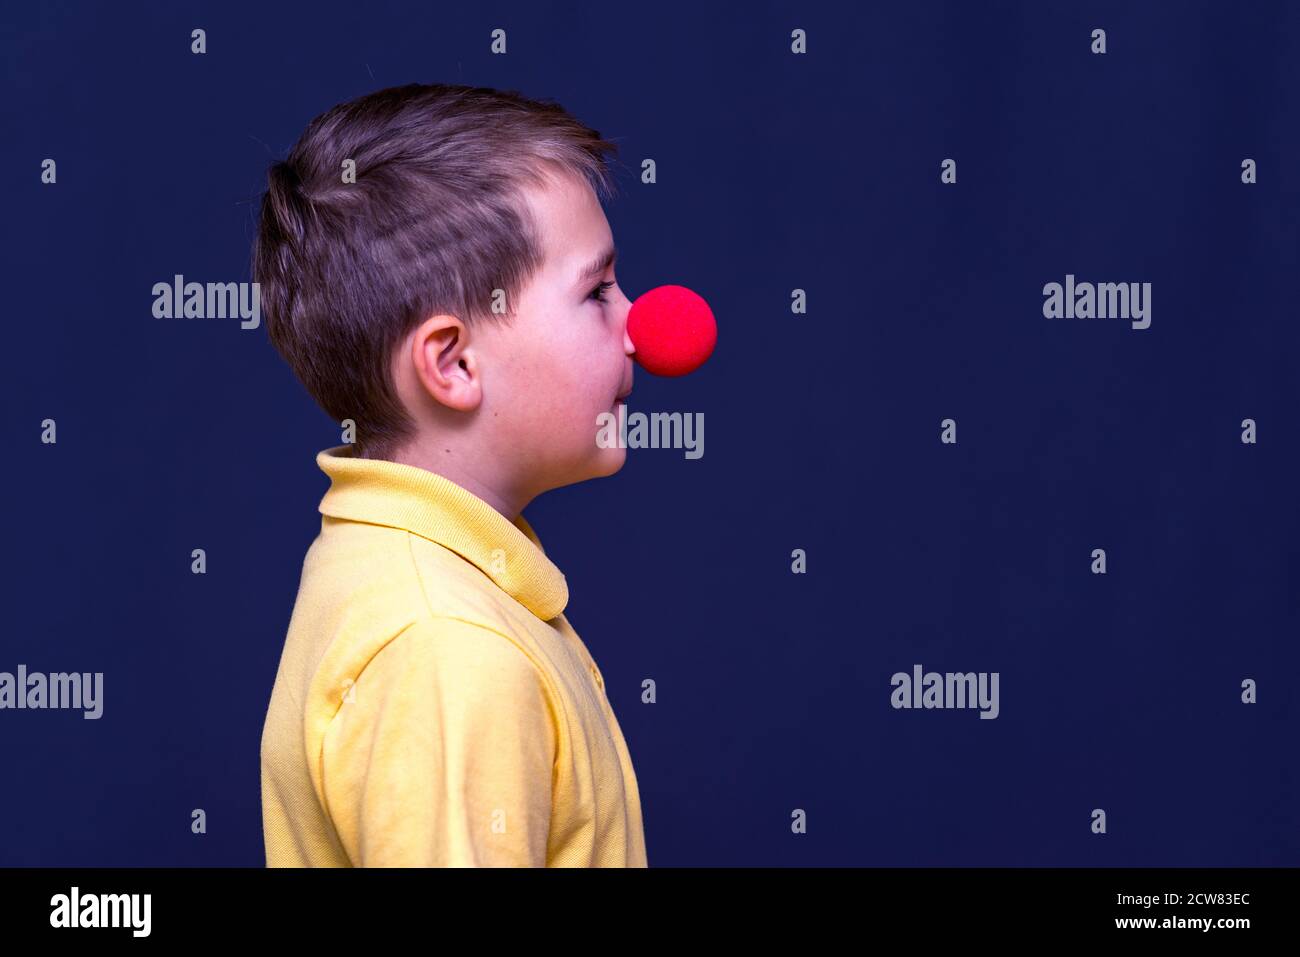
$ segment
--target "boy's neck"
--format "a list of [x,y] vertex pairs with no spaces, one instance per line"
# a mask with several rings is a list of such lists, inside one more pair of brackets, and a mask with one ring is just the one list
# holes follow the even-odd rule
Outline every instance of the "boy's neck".
[[451,453],[430,450],[425,444],[416,442],[395,451],[393,461],[398,463],[424,469],[439,475],[455,483],[486,502],[513,523],[530,500],[498,488],[499,482],[493,482],[482,475],[482,470],[467,468],[464,456],[458,457]]

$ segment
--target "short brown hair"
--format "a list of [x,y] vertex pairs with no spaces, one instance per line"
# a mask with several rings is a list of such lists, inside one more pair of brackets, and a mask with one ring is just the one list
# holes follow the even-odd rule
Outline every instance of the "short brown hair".
[[[539,235],[519,192],[523,185],[544,183],[544,174],[559,171],[579,175],[605,200],[614,192],[608,164],[618,148],[552,101],[528,99],[518,92],[449,84],[414,84],[377,91],[336,106],[312,120],[285,160],[270,166],[252,258],[270,340],[314,399],[337,422],[351,417],[357,424],[357,455],[384,458],[413,434],[413,424],[397,397],[391,377],[391,357],[396,344],[424,319],[444,311],[466,322],[510,321],[513,305],[504,316],[491,311],[493,290],[501,288],[512,305],[544,260]],[[343,181],[344,162],[355,162],[355,183]]]

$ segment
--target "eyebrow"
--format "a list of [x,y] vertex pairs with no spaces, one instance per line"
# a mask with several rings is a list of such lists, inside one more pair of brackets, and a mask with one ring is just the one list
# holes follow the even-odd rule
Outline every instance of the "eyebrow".
[[602,274],[616,262],[618,251],[615,246],[611,246],[595,257],[579,274],[574,285],[584,285]]

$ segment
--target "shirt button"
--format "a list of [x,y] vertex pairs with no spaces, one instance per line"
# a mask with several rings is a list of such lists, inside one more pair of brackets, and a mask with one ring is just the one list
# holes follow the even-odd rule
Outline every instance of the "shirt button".
[[603,692],[603,682],[597,670],[594,666],[589,666],[590,673],[598,686]]

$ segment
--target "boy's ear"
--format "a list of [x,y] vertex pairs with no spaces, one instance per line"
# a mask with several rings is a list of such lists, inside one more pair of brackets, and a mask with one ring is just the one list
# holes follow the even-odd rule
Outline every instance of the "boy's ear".
[[425,320],[414,332],[409,342],[410,354],[417,381],[422,389],[437,402],[458,411],[473,411],[482,401],[481,370],[478,365],[476,351],[470,347],[468,329],[460,319],[452,315],[440,314]]

